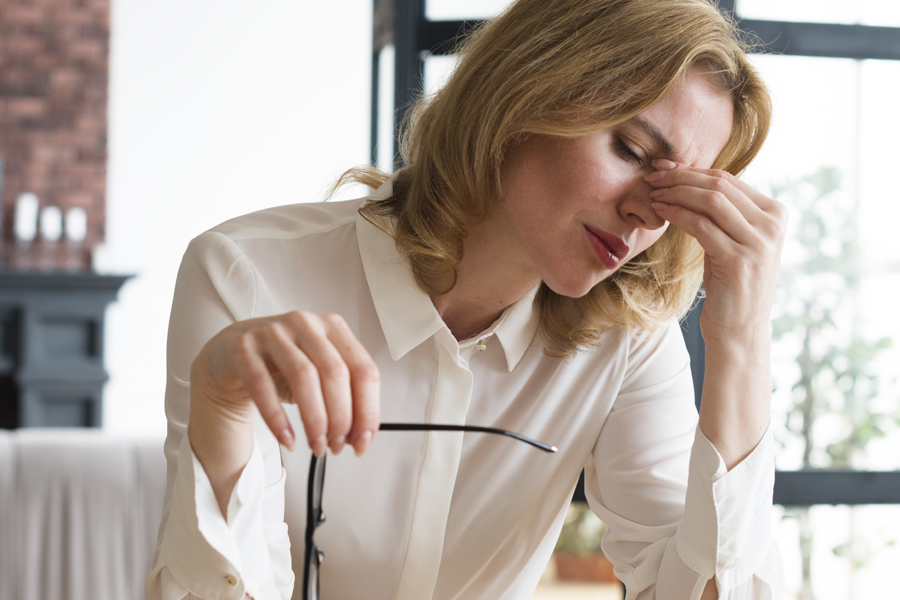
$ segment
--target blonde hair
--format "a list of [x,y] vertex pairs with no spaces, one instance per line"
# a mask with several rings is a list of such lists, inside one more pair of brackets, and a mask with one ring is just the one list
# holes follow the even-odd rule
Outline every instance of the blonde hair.
[[[490,207],[501,199],[500,173],[510,145],[530,134],[576,137],[605,129],[629,119],[654,105],[694,66],[702,67],[718,88],[733,99],[734,119],[731,137],[712,167],[739,174],[759,151],[769,128],[772,107],[765,86],[745,55],[746,46],[733,23],[709,0],[519,0],[496,18],[482,24],[459,48],[460,62],[448,83],[433,98],[418,101],[404,130],[402,156],[408,166],[397,173],[391,198],[367,203],[359,212],[394,237],[398,250],[407,257],[418,285],[430,295],[442,295],[455,285],[456,268],[462,258],[466,224],[483,219]],[[536,299],[540,313],[540,329],[546,355],[568,357],[581,348],[597,345],[604,330],[623,327],[650,329],[687,312],[701,285],[703,252],[695,240],[671,225],[658,241],[578,299],[559,296],[542,283]],[[353,180],[376,188],[388,175],[369,167],[348,170],[337,184]]]

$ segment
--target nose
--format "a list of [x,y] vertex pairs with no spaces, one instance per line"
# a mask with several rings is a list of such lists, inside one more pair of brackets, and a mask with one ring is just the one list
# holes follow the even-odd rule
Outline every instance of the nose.
[[658,215],[651,205],[652,201],[650,195],[653,188],[642,179],[633,182],[624,193],[619,208],[620,214],[632,227],[650,230],[655,230],[665,226],[667,222]]

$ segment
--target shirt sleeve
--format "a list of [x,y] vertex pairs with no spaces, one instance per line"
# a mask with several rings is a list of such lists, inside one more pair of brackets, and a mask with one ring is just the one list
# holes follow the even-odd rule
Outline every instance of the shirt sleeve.
[[614,564],[617,577],[625,583],[628,600],[697,600],[709,580],[715,578],[721,600],[765,600],[782,597],[782,571],[777,546],[771,541],[774,456],[772,433],[768,431],[752,453],[728,472],[721,456],[699,429],[688,358],[678,326],[673,326],[633,340],[629,353],[629,364],[622,388],[602,430],[585,470],[585,490],[590,505],[609,528],[601,547]]
[[166,406],[168,433],[165,446],[168,467],[166,497],[152,569],[147,580],[146,595],[149,600],[176,600],[190,598],[241,600],[246,594],[257,600],[288,600],[293,588],[288,533],[283,519],[285,472],[281,464],[280,447],[260,417],[256,419],[253,451],[229,500],[226,519],[221,513],[208,477],[192,450],[187,433],[190,392],[190,364],[206,342],[230,323],[255,316],[256,271],[234,242],[222,234],[207,232],[191,242],[179,269],[168,332]]

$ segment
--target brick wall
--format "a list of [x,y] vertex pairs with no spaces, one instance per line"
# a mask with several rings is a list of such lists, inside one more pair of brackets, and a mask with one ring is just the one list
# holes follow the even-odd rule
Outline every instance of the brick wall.
[[[0,156],[5,162],[2,196],[2,234],[4,267],[10,268],[55,269],[84,269],[90,267],[91,248],[104,238],[107,141],[107,108],[110,0],[0,0]],[[15,200],[25,191],[38,195],[41,206],[55,205],[65,213],[73,207],[82,207],[88,214],[87,236],[82,244],[41,241],[40,234],[32,244],[16,244],[13,229]]]

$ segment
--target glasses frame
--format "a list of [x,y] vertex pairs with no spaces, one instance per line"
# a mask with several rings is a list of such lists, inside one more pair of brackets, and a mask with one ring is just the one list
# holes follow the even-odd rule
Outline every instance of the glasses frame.
[[[315,543],[314,538],[315,530],[325,522],[325,515],[322,509],[322,499],[324,490],[326,455],[319,457],[312,453],[309,470],[307,493],[307,524],[306,528],[303,582],[303,600],[320,600],[319,577],[319,569],[324,557],[323,551]],[[514,432],[490,427],[460,425],[402,423],[381,423],[379,431],[439,431],[489,433],[510,437],[549,453],[557,452],[557,447],[540,442]]]

